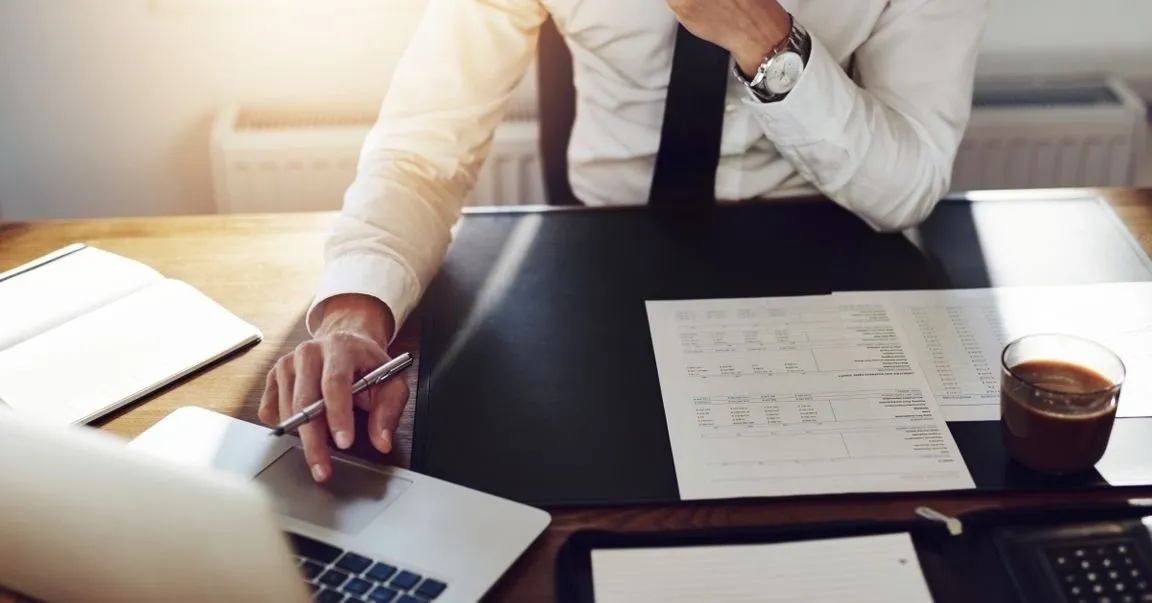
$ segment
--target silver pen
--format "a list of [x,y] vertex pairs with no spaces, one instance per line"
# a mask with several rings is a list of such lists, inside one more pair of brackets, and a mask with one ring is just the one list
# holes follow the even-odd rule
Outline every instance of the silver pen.
[[[352,395],[354,396],[373,386],[388,380],[396,375],[413,363],[413,357],[408,353],[404,353],[389,361],[370,372],[353,384]],[[320,399],[304,408],[283,422],[270,433],[275,436],[281,436],[291,431],[323,414],[325,407],[325,401]]]

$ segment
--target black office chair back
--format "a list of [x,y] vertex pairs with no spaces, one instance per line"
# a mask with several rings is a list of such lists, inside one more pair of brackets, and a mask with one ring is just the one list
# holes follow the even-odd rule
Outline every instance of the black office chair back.
[[567,152],[576,113],[576,95],[572,56],[562,36],[550,18],[541,29],[538,42],[537,73],[537,87],[540,131],[539,142],[544,185],[549,205],[571,205],[580,204],[573,193],[569,182]]

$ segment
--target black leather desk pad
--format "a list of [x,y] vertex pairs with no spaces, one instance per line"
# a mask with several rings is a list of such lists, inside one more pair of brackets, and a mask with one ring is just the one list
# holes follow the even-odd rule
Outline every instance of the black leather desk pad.
[[[852,214],[829,203],[730,204],[702,212],[654,212],[646,207],[466,213],[444,266],[424,297],[421,354],[412,467],[417,471],[526,503],[547,507],[670,502],[679,498],[645,308],[645,300],[804,295],[843,290],[919,289],[1151,280],[1147,259],[1102,200],[943,202],[915,237],[874,232]],[[1006,463],[996,421],[950,425],[979,490],[1108,486],[1099,474],[1063,480],[1041,480]],[[1112,443],[1136,454],[1109,455],[1110,476],[1122,475],[1125,485],[1152,485],[1152,445],[1152,419],[1120,419]]]

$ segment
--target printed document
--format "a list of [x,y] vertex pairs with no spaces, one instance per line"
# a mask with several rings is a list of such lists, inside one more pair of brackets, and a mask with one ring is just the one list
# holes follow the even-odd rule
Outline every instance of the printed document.
[[1141,282],[1049,287],[1012,287],[981,289],[928,291],[898,291],[833,294],[843,303],[889,303],[910,338],[910,353],[918,360],[947,421],[999,420],[999,395],[1002,351],[1011,340],[1035,333],[1066,333],[1094,339],[1119,355],[1126,366],[1127,377],[1121,392],[1119,416],[1152,416],[1152,283]]
[[932,599],[909,533],[879,535],[765,544],[609,549],[592,550],[591,559],[594,598],[597,603],[695,603],[701,601],[721,601],[734,603],[811,602],[880,603],[930,603]]
[[828,296],[647,302],[647,310],[680,494],[683,500],[861,492],[881,492],[968,489],[975,486],[924,377],[906,351],[910,348],[900,325],[885,300],[842,300]]

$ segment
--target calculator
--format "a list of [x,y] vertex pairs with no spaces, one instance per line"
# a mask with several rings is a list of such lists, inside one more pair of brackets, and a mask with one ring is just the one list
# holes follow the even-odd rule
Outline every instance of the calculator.
[[1077,603],[1152,603],[1152,542],[1148,526],[1138,519],[1062,526],[1055,528],[1005,528],[998,531],[996,540],[1021,599],[1028,602]]

